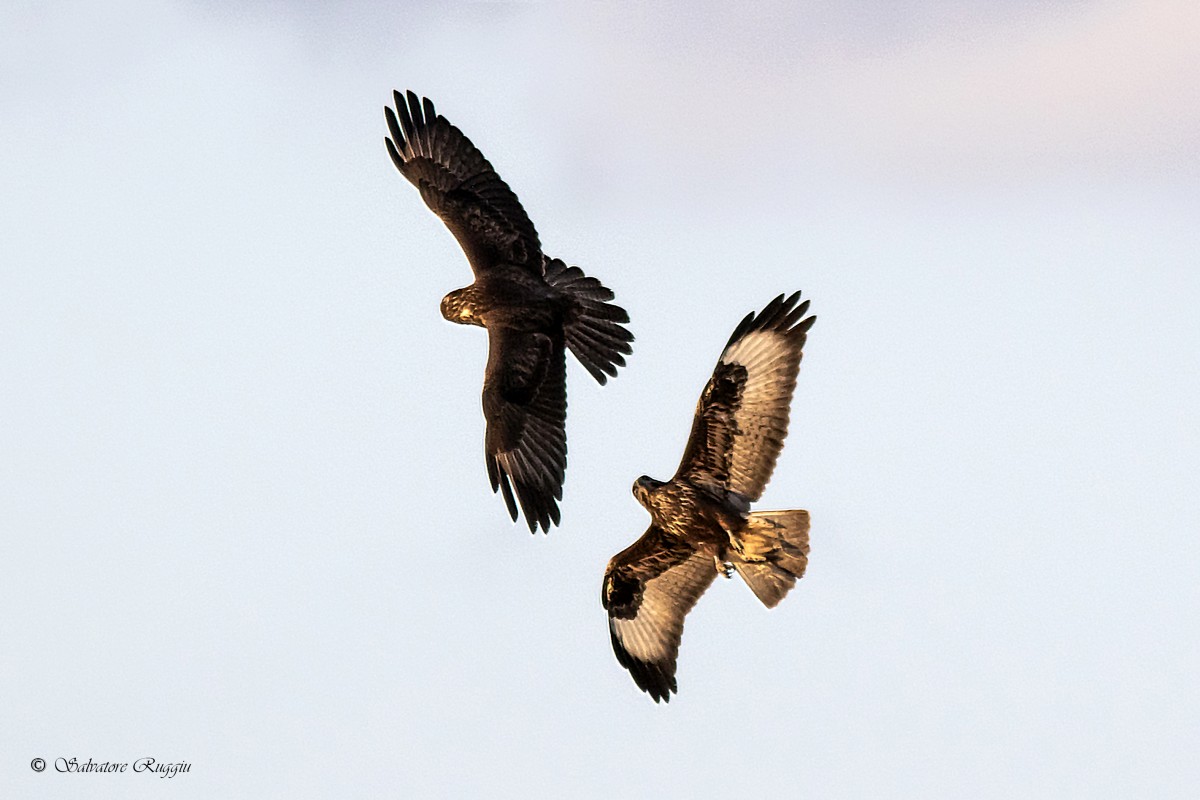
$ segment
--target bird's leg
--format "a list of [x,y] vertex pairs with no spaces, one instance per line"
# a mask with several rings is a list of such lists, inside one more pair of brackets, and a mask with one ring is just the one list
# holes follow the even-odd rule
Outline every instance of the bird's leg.
[[714,564],[717,572],[724,575],[728,579],[732,578],[734,571],[734,567],[732,563],[726,560],[724,560],[718,555],[714,555]]

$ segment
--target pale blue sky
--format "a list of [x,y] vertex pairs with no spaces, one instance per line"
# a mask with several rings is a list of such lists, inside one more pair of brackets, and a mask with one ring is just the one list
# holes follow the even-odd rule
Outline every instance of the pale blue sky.
[[[8,4],[0,11],[0,420],[0,719],[0,787],[6,797],[713,796],[755,792],[817,797],[1191,797],[1200,783],[1200,583],[1197,571],[1200,354],[1200,12],[1192,2],[1002,3],[981,14],[949,2],[777,5],[434,6],[198,3]],[[471,280],[462,252],[386,158],[382,109],[395,87],[425,94],[474,140],[523,200],[548,250],[602,279],[630,312],[637,342],[627,370],[603,389],[569,366],[569,457],[562,526],[543,538],[510,523],[486,484],[479,399],[486,338],[440,319],[439,298]],[[656,707],[613,658],[598,593],[605,562],[647,527],[628,486],[641,473],[668,478],[681,455],[696,399],[733,325],[775,295],[801,288],[817,316],[798,383],[790,439],[760,507],[807,507],[813,516],[810,574],[770,613],[739,582],[717,582],[686,622],[676,699]],[[148,776],[34,774],[31,758],[188,760],[194,766],[167,789]]]

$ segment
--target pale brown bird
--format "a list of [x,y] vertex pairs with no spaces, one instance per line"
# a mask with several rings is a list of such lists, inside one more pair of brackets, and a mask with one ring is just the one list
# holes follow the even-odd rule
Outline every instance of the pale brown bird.
[[787,432],[790,406],[807,333],[816,317],[804,317],[809,305],[798,293],[773,299],[760,313],[747,315],[733,332],[699,401],[688,444],[676,474],[666,483],[642,476],[634,483],[633,493],[651,515],[651,526],[632,546],[613,557],[606,568],[601,601],[608,614],[611,639],[618,662],[628,669],[636,684],[657,702],[677,692],[676,661],[685,617],[719,572],[730,578],[735,570],[769,609],[777,605],[805,572],[809,547],[809,512],[802,510],[750,512],[750,504],[759,499],[771,476]]
[[558,524],[567,453],[566,432],[565,348],[569,348],[601,385],[625,363],[623,356],[632,352],[627,312],[611,303],[613,292],[575,267],[543,255],[536,230],[514,193],[461,131],[436,112],[431,101],[394,92],[395,110],[385,106],[385,117],[391,135],[384,143],[398,171],[417,187],[427,206],[444,222],[463,248],[476,278],[472,285],[450,292],[441,302],[441,314],[451,322],[486,327],[490,344],[481,398],[486,422],[485,461],[491,487],[502,494],[513,521],[518,518],[518,502],[531,532]]

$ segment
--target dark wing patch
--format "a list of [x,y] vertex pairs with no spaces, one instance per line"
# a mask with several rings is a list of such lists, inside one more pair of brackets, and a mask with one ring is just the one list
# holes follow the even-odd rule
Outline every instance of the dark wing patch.
[[789,420],[789,408],[808,330],[817,318],[805,316],[809,302],[799,303],[799,291],[788,297],[778,296],[760,312],[746,316],[733,332],[698,403],[692,431],[676,476],[739,496],[745,503],[758,500],[769,480],[786,436]]
[[718,363],[698,402],[691,433],[678,473],[712,488],[729,489],[730,456],[733,451],[737,427],[736,416],[746,384],[747,371],[743,365]]
[[669,701],[671,692],[677,692],[676,663],[685,617],[714,579],[716,572],[712,557],[697,551],[687,543],[666,535],[653,524],[634,544],[614,557],[607,567],[601,599],[609,614],[610,637],[618,662],[629,671],[636,685],[657,701]]
[[435,112],[432,102],[409,91],[406,97],[394,91],[396,110],[385,106],[385,116],[391,137],[385,139],[387,149],[398,170],[417,187],[429,208],[443,220],[460,244],[476,274],[498,263],[520,264],[540,276],[542,272],[541,253],[537,232],[515,194],[499,176],[480,152],[460,130]]
[[540,526],[544,532],[561,520],[557,501],[561,499],[567,453],[565,429],[566,407],[565,374],[565,355],[563,343],[545,334],[516,331],[502,327],[491,327],[489,331],[489,354],[483,390],[483,408],[487,426],[485,445],[487,470],[493,491],[501,492],[513,521],[518,518],[518,502],[532,533]]

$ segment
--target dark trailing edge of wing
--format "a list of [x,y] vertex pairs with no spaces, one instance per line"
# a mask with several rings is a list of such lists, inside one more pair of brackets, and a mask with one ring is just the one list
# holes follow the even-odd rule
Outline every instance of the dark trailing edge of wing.
[[610,619],[609,628],[614,652],[619,664],[629,672],[638,688],[645,692],[657,702],[669,702],[671,693],[677,693],[677,681],[674,675],[667,670],[673,666],[669,664],[645,662],[632,656],[622,645]]
[[788,296],[781,294],[774,298],[759,313],[751,312],[740,322],[731,335],[725,346],[728,347],[751,332],[761,330],[776,330],[801,339],[802,345],[807,332],[816,320],[815,315],[802,320],[809,307],[808,299],[796,306],[801,296],[801,292],[797,291]]
[[[615,619],[632,620],[636,618],[644,597],[645,583],[638,579],[616,573],[608,572],[605,579],[607,585],[611,579],[612,593],[601,592],[601,603],[609,613],[609,623],[610,637],[615,655],[619,664],[629,672],[638,688],[647,693],[656,701],[669,701],[671,692],[677,692],[674,658],[664,661],[649,662],[633,656],[625,647],[616,631]],[[644,540],[643,536],[630,549],[637,548]],[[616,557],[629,553],[628,548]]]
[[628,671],[637,686],[657,702],[668,701],[671,693],[677,692],[676,671],[685,618],[716,576],[711,557],[697,552],[690,543],[667,535],[653,523],[638,540],[612,558],[606,571],[600,600],[608,613],[610,637],[617,662]]
[[558,503],[562,498],[561,484],[549,491],[545,488],[531,487],[505,470],[494,456],[488,455],[485,461],[492,490],[501,494],[511,518],[516,523],[522,513],[531,533],[536,533],[539,527],[544,533],[548,532],[551,526],[560,524],[561,518]]

